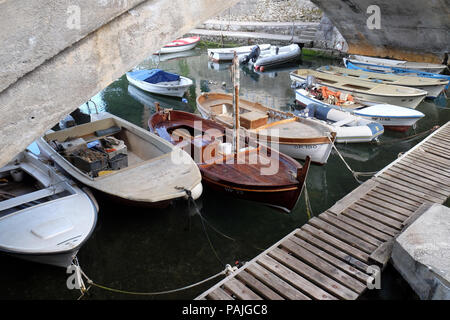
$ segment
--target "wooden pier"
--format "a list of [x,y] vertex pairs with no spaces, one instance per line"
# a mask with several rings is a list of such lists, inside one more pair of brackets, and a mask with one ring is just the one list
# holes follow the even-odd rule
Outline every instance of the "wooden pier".
[[389,260],[393,239],[431,203],[444,203],[450,195],[450,121],[409,151],[339,201],[332,207],[291,233],[236,271],[196,298],[196,300],[252,300],[267,299],[272,300],[293,299],[297,300],[312,299],[357,299],[374,281],[373,265],[384,267]]

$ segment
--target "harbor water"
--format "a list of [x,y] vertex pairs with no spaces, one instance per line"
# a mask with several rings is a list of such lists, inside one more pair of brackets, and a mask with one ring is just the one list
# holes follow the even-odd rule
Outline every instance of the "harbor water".
[[[306,182],[308,200],[304,192],[292,214],[286,214],[261,205],[231,198],[205,189],[202,196],[196,202],[197,209],[181,199],[166,209],[135,208],[111,202],[98,196],[100,209],[96,230],[77,255],[83,271],[95,282],[116,289],[139,292],[157,292],[183,287],[204,279],[223,270],[226,265],[250,260],[296,228],[300,227],[312,216],[320,214],[359,185],[337,153],[333,152],[325,166],[312,165]],[[118,79],[80,108],[84,113],[107,111],[146,129],[148,119],[155,110],[154,103],[159,102],[162,107],[197,113],[195,99],[202,92],[231,92],[232,86],[228,63],[214,63],[208,60],[205,48],[197,48],[172,59],[152,57],[140,64],[139,68],[159,68],[191,78],[195,82],[183,99],[178,99],[152,95],[129,84],[125,76]],[[436,100],[425,100],[416,109],[427,115],[417,123],[417,127],[404,133],[386,131],[377,144],[357,144],[337,145],[339,151],[353,170],[360,172],[373,172],[381,169],[418,143],[423,137],[407,141],[406,137],[429,130],[436,125],[441,125],[450,120],[450,105],[444,97]],[[64,269],[22,261],[5,255],[0,255],[0,299],[77,299],[80,294],[78,290],[68,290],[66,283],[68,275]],[[293,110],[295,103],[295,95],[288,73],[298,68],[310,68],[330,64],[340,65],[342,61],[313,57],[304,57],[299,64],[262,73],[256,73],[247,67],[241,67],[241,96],[248,100],[257,101],[267,106],[287,111]],[[392,267],[388,266],[381,278],[381,290],[369,290],[361,299],[418,299],[408,285]],[[93,286],[83,299],[193,299],[221,279],[217,278],[194,288],[166,295],[138,296],[106,291]],[[310,209],[306,204],[306,199],[310,204]]]

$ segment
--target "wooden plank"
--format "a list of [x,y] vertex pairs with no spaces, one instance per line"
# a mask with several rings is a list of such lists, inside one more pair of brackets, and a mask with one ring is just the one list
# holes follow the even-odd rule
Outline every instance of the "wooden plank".
[[386,265],[390,258],[392,251],[394,241],[393,239],[391,240],[386,242],[374,251],[370,256],[370,260],[383,266],[387,266]]
[[260,297],[248,288],[242,283],[239,281],[235,279],[231,279],[226,282],[223,285],[224,288],[232,292],[238,299],[243,300],[262,300],[262,298]]
[[318,247],[329,254],[334,256],[340,259],[354,267],[366,272],[368,265],[345,252],[340,250],[333,246],[323,241],[316,237],[312,234],[303,230],[298,230],[295,234],[296,237],[305,241]]
[[413,205],[409,204],[404,201],[404,197],[402,200],[398,200],[394,197],[388,196],[380,192],[379,189],[376,189],[366,196],[383,201],[388,205],[389,204],[398,208],[403,208],[412,212],[413,212],[417,209],[418,205],[419,204]]
[[448,136],[437,134],[435,135],[434,135],[432,139],[429,139],[434,141],[436,140],[444,145],[449,146],[450,146],[450,137]]
[[450,188],[442,183],[441,181],[437,181],[428,177],[423,177],[416,173],[412,173],[408,171],[393,167],[392,166],[387,174],[404,179],[419,186],[424,186],[429,190],[435,192],[439,192],[444,196],[450,193]]
[[[268,255],[263,255],[258,259],[258,263],[272,272],[295,287],[301,290],[316,299],[323,300],[336,300],[336,297],[325,291],[308,280],[296,273]],[[276,248],[271,251],[271,253],[279,249]]]
[[433,155],[440,158],[440,159],[448,161],[449,159],[450,161],[450,157],[445,156],[444,151],[440,151],[430,148],[428,148],[424,151],[426,151],[428,155]]
[[321,258],[313,254],[289,239],[281,244],[281,246],[291,252],[293,256],[318,270],[334,280],[345,286],[355,292],[360,294],[366,290],[367,285],[352,277]]
[[312,268],[307,265],[286,252],[280,249],[275,249],[269,253],[272,258],[281,264],[287,265],[291,269],[298,273],[307,278],[312,282],[325,289],[324,293],[330,292],[334,295],[342,299],[350,300],[354,300],[358,298],[358,294],[322,273]]
[[207,299],[214,300],[234,300],[233,297],[220,288],[216,288],[207,295],[206,296]]
[[391,236],[394,236],[398,234],[398,230],[379,222],[356,211],[351,209],[346,209],[341,215],[349,217],[367,225],[368,226],[372,227]]
[[415,187],[413,188],[409,186],[411,185],[402,180],[398,179],[388,176],[379,176],[377,178],[379,182],[397,189],[401,190],[419,197],[422,201],[425,201],[430,200],[434,202],[441,203],[445,200],[442,199],[432,195],[425,192],[421,189]]
[[408,162],[404,161],[406,162],[396,164],[394,167],[400,170],[407,171],[413,174],[429,179],[436,182],[440,182],[445,185],[445,186],[450,187],[450,177],[443,175],[443,172],[439,173],[440,174],[433,172],[435,171],[430,168],[423,168],[420,166],[416,164],[411,166]]
[[401,222],[392,219],[384,215],[378,213],[368,208],[360,206],[360,205],[355,204],[349,209],[351,209],[360,213],[368,217],[378,221],[393,228],[399,229],[400,231],[402,224],[401,226]]
[[381,182],[376,191],[383,194],[399,200],[404,201],[410,204],[420,206],[421,203],[423,203],[424,199],[417,195],[413,193],[408,192],[395,187],[392,184],[390,185],[382,181],[379,182]]
[[[335,216],[331,214],[328,216],[332,216],[338,220],[339,220],[348,225],[360,230],[366,234],[371,236],[376,239],[380,240],[382,242],[389,240],[393,237],[391,236],[386,234],[372,227],[362,223],[354,219],[348,217],[342,214]],[[327,212],[326,212],[322,214],[329,213]]]
[[428,168],[433,168],[439,172],[440,173],[442,172],[448,176],[450,173],[449,165],[436,162],[436,161],[431,160],[424,157],[413,155],[409,155],[407,160],[413,163],[419,163],[426,166]]
[[442,175],[443,176],[447,178],[445,179],[450,179],[450,171],[444,170],[444,168],[440,165],[432,164],[416,159],[410,157],[406,157],[402,162],[403,165],[407,165],[425,170],[432,171],[433,175],[438,177]]
[[264,284],[258,280],[249,273],[244,270],[236,274],[236,278],[243,282],[260,296],[266,299],[273,300],[284,300],[283,298]]
[[375,180],[371,179],[365,182],[360,186],[335,203],[332,207],[327,210],[329,211],[338,214],[350,206],[362,196],[364,195],[377,186],[377,184]]
[[428,148],[427,151],[433,153],[435,153],[440,156],[447,159],[450,159],[450,155],[448,155],[448,149],[445,147],[440,146],[433,142],[429,141],[428,141],[424,143],[424,146]]
[[373,237],[366,232],[361,231],[361,230],[356,228],[351,225],[346,223],[343,221],[338,219],[337,216],[328,214],[329,213],[325,212],[321,214],[320,213],[319,217],[326,222],[349,233],[350,234],[359,238],[375,246],[380,246],[383,242]]
[[387,171],[382,175],[378,178],[383,178],[387,180],[401,184],[411,189],[412,189],[425,193],[428,199],[431,196],[437,199],[446,199],[447,197],[444,191],[439,190],[439,186],[437,185],[425,182],[421,183],[418,178],[412,178],[408,177],[404,174],[396,173],[392,171]]
[[288,239],[293,242],[307,250],[312,254],[316,255],[320,257],[331,264],[337,267],[358,279],[364,283],[370,282],[370,276],[360,271],[348,263],[341,260],[313,245],[295,236],[293,236]]
[[[390,209],[385,207],[387,205],[381,201],[378,200],[373,198],[367,197],[368,198],[361,199],[357,204],[361,206],[377,212],[382,214],[397,221],[402,222],[409,216],[398,212],[395,212],[394,208]],[[410,214],[413,213],[410,211],[406,211]],[[383,205],[379,204],[382,203]]]
[[334,246],[340,250],[343,251],[364,262],[367,262],[369,255],[365,252],[358,249],[340,240],[333,237],[326,233],[321,230],[317,229],[310,225],[306,223],[301,229],[308,232],[312,233],[316,237],[323,241],[324,241]]
[[417,150],[417,152],[409,154],[409,156],[413,157],[417,157],[422,159],[426,159],[440,164],[444,166],[448,166],[450,163],[450,161],[449,161],[438,156],[424,151]]
[[376,249],[376,246],[365,241],[339,228],[332,225],[321,219],[315,217],[309,220],[309,222],[311,225],[329,234],[334,237],[339,239],[347,243],[352,246],[357,248],[369,254]]
[[275,275],[271,272],[260,265],[255,263],[246,268],[246,271],[260,281],[269,287],[283,297],[290,300],[312,300],[310,298],[292,286]]

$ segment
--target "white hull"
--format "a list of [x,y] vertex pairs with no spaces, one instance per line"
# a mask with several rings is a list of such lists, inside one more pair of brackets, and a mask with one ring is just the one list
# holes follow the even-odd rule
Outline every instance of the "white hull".
[[[422,95],[406,95],[404,96],[399,94],[394,96],[395,95],[385,95],[365,93],[347,90],[343,90],[342,88],[338,88],[328,84],[326,86],[330,89],[334,91],[339,91],[350,94],[358,100],[362,102],[367,102],[372,105],[376,103],[383,103],[395,105],[414,109],[425,99],[426,93]],[[299,83],[303,83],[307,80],[292,73],[290,75],[291,80]]]
[[192,80],[182,76],[180,76],[180,81],[174,82],[169,82],[154,84],[143,81],[138,80],[131,78],[127,73],[127,78],[130,83],[143,90],[151,93],[169,96],[182,97],[188,89],[193,83]]
[[[97,218],[97,205],[94,198],[90,196],[77,187],[69,180],[55,171],[53,167],[44,164],[33,155],[23,152],[24,158],[20,155],[16,158],[20,160],[18,166],[13,162],[0,170],[4,173],[15,167],[19,167],[40,182],[44,187],[43,189],[0,202],[0,251],[27,260],[63,267],[68,267],[81,247],[90,236],[96,224]],[[64,196],[48,199],[46,197],[55,195],[61,192],[66,192]],[[27,204],[24,209],[13,209],[21,203]]]
[[255,69],[260,69],[262,72],[264,68],[277,66],[283,64],[290,62],[295,61],[301,56],[301,50],[299,46],[295,44],[279,48],[278,54],[272,49],[266,52],[262,53],[255,63],[254,65]]
[[[415,110],[406,109],[393,105],[392,106],[386,105],[375,105],[373,106],[364,106],[361,108],[354,110],[347,109],[347,111],[351,112],[363,118],[377,122],[386,127],[411,127],[425,115]],[[296,90],[296,100],[300,105],[305,106],[314,103],[329,107],[339,108],[338,107],[325,103],[314,98],[301,94],[300,90]],[[370,112],[374,108],[372,107],[385,106],[388,111],[386,112]]]
[[165,47],[161,48],[158,53],[161,54],[178,53],[178,52],[187,51],[192,49],[196,47],[197,43],[198,42],[183,46]]

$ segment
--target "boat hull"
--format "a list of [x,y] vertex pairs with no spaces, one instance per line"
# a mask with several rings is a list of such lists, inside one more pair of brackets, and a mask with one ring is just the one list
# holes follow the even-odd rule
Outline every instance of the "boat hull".
[[173,44],[169,44],[161,48],[156,54],[161,54],[176,53],[193,49],[199,43],[200,39],[200,37],[189,37],[191,38],[187,38],[179,39],[174,41]]
[[446,67],[445,65],[441,65],[426,63],[407,62],[407,61],[387,59],[377,58],[362,56],[353,56],[355,57],[344,58],[354,64],[356,63],[360,64],[362,63],[368,65],[371,69],[376,70],[385,70],[386,67],[389,67],[401,70],[414,70],[424,72],[434,73],[438,74],[442,72]]

